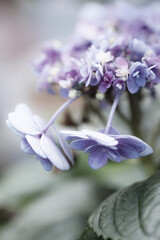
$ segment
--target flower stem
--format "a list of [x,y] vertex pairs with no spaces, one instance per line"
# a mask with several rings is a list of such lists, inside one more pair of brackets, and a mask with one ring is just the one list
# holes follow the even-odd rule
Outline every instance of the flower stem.
[[105,134],[108,134],[110,129],[113,117],[115,110],[119,101],[120,95],[121,97],[121,93],[122,92],[118,93],[114,100],[113,104],[110,111],[107,124],[105,130]]
[[73,102],[85,94],[86,94],[90,91],[87,91],[82,94],[74,98],[70,99],[63,104],[54,114],[48,123],[43,130],[43,133],[45,133],[54,122],[61,113]]

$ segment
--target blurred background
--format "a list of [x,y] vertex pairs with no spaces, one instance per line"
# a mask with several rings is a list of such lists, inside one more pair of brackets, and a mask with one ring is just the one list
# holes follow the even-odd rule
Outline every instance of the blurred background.
[[[18,103],[23,102],[29,105],[35,113],[39,114],[47,120],[57,107],[61,104],[63,100],[57,97],[42,93],[37,92],[37,83],[31,67],[31,62],[39,53],[43,44],[49,40],[56,39],[66,41],[73,32],[76,22],[77,16],[83,4],[92,1],[82,0],[0,0],[0,80],[1,84],[0,93],[0,130],[1,134],[0,149],[0,240],[30,240],[34,239],[45,240],[77,239],[84,226],[88,216],[98,204],[105,197],[118,188],[133,182],[135,178],[138,180],[144,179],[146,176],[142,169],[138,169],[132,172],[128,172],[129,175],[134,174],[126,184],[126,172],[124,177],[124,171],[123,166],[118,169],[102,170],[94,175],[100,174],[97,182],[95,175],[93,178],[79,177],[79,173],[75,171],[65,174],[53,174],[47,173],[34,161],[32,157],[25,156],[19,147],[19,140],[6,126],[5,121],[9,112],[13,111]],[[150,0],[132,0],[125,1],[137,4],[146,4]],[[118,172],[121,180],[117,179],[117,170]],[[73,176],[77,175],[76,180],[72,181]],[[95,1],[97,2],[106,2],[108,1]],[[91,170],[89,174],[94,174]],[[97,191],[101,193],[97,196]],[[112,174],[112,180],[109,179]]]

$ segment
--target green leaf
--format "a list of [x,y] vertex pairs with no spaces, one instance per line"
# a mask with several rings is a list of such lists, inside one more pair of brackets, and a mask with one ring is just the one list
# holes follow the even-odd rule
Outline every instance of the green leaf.
[[[80,240],[90,240],[94,239],[113,240],[152,240],[156,240],[160,239],[160,172],[158,172],[147,180],[130,186],[115,193],[105,200],[94,213],[93,213],[88,222],[88,227],[81,236]],[[88,233],[88,239],[86,237]]]

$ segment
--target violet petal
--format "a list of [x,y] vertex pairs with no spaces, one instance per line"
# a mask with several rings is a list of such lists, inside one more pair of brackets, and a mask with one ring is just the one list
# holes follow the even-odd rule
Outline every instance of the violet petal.
[[89,166],[94,169],[98,169],[101,168],[106,165],[106,164],[108,160],[107,154],[101,150],[104,148],[100,147],[97,147],[94,151],[90,153],[88,160]]

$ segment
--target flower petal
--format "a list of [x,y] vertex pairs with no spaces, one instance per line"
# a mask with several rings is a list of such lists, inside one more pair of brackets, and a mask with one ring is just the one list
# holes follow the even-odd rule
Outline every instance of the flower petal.
[[84,132],[80,131],[73,131],[67,130],[63,130],[59,132],[64,135],[66,140],[69,141],[69,140],[73,140],[83,138],[84,139],[88,139],[88,138]]
[[128,159],[135,159],[139,157],[139,153],[132,147],[128,145],[124,144],[119,144],[118,147],[118,151],[123,158]]
[[130,93],[132,93],[132,94],[137,92],[139,88],[139,87],[136,83],[134,79],[131,78],[133,77],[129,77],[127,81],[127,86]]
[[33,119],[36,124],[40,130],[43,130],[45,126],[45,122],[42,120],[44,119],[42,119],[37,115],[33,115]]
[[87,139],[79,139],[81,140],[77,140],[70,143],[70,146],[74,149],[81,151],[84,151],[89,147],[97,143],[93,140]]
[[50,160],[46,158],[42,158],[38,155],[36,155],[36,158],[41,164],[46,171],[50,171],[52,169],[53,165]]
[[19,136],[22,137],[26,136],[25,135],[25,134],[19,131],[15,128],[13,127],[9,120],[6,120],[6,123],[9,128],[15,133]]
[[142,77],[138,78],[135,79],[137,85],[140,87],[144,87],[146,83],[146,79]]
[[117,135],[119,136],[115,136],[115,138],[119,143],[120,144],[125,144],[133,148],[139,153],[145,150],[146,147],[146,143],[144,142],[140,139],[134,136],[126,135]]
[[108,158],[109,158],[113,161],[117,162],[121,162],[122,160],[120,155],[118,151],[113,149],[107,149],[106,153],[108,154]]
[[40,137],[30,136],[31,135],[26,135],[26,138],[31,147],[37,155],[38,155],[43,158],[47,158],[47,157],[44,152],[43,152],[41,147],[40,144]]
[[24,133],[22,134],[36,135],[40,133],[40,131],[35,123],[34,124],[32,113],[28,107],[24,104],[19,104],[16,108],[15,112],[10,113],[8,116],[10,125],[11,125],[18,131]]
[[70,166],[68,162],[62,153],[51,139],[43,134],[42,135],[40,142],[40,145],[42,149],[46,155],[47,157],[53,164],[54,165],[59,169],[63,170],[67,170],[71,167]]
[[67,156],[71,162],[73,164],[74,164],[73,155],[73,153],[69,145],[62,134],[58,133],[58,131],[55,132],[57,132],[60,144],[64,152]]
[[88,130],[82,130],[82,132],[86,133],[86,135],[100,144],[106,146],[116,146],[118,143],[115,139],[110,136],[107,135],[99,132]]
[[125,59],[121,57],[117,57],[115,61],[116,64],[118,68],[128,68],[128,64],[126,60]]
[[103,151],[103,147],[97,147],[95,150],[90,153],[88,160],[89,166],[94,169],[98,169],[106,165],[106,164],[108,160],[107,154],[104,152]]
[[22,138],[21,141],[21,148],[25,153],[30,154],[35,154],[35,153],[27,141],[26,138]]

